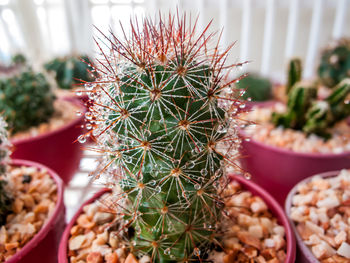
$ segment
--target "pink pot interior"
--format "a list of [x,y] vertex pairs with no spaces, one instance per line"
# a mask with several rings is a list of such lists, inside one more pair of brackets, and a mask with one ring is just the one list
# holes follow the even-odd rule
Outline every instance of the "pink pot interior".
[[[315,175],[313,175],[303,180],[293,187],[292,189],[289,193],[286,200],[285,205],[285,211],[290,222],[291,227],[296,237],[298,248],[298,261],[296,262],[305,263],[309,262],[312,263],[318,263],[319,261],[312,253],[310,249],[305,244],[303,240],[299,234],[296,228],[296,226],[292,219],[289,216],[291,212],[292,205],[292,201],[293,197],[298,191],[297,192],[298,185],[309,182]],[[321,173],[316,175],[324,178],[333,177],[339,174],[339,171],[331,171],[329,172]]]
[[287,245],[287,251],[285,263],[294,263],[296,255],[296,248],[295,239],[292,228],[289,223],[288,219],[280,205],[277,202],[271,195],[262,188],[256,184],[250,181],[245,179],[241,176],[235,175],[230,175],[231,179],[236,181],[242,185],[244,189],[249,190],[253,194],[261,197],[266,203],[270,210],[276,217],[279,223],[284,226],[285,230]]
[[[40,164],[34,162],[22,160],[12,160],[11,165],[18,166],[25,166],[34,167],[47,170],[52,179],[54,180],[57,185],[57,201],[56,206],[54,212],[51,217],[40,230],[21,250],[8,260],[7,259],[6,263],[22,263],[39,262],[40,258],[38,257],[32,258],[32,252],[39,247],[40,242],[46,237],[50,231],[54,229],[58,219],[65,215],[64,214],[63,191],[64,193],[63,183],[56,173],[49,168]],[[47,247],[47,249],[50,254],[55,255],[57,252],[55,247]],[[36,254],[41,254],[38,250]],[[59,231],[59,229],[56,230]]]
[[68,256],[67,258],[68,252],[68,242],[70,235],[70,231],[71,229],[74,225],[78,217],[79,217],[83,210],[84,206],[85,206],[93,202],[105,193],[110,191],[110,189],[106,189],[106,188],[99,191],[95,194],[89,199],[85,202],[82,205],[71,220],[67,226],[62,236],[59,247],[58,258],[58,263],[68,263]]

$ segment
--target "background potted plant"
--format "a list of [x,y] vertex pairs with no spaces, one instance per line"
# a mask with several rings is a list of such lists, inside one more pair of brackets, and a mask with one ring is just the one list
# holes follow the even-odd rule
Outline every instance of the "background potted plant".
[[[350,141],[349,134],[350,128],[346,119],[350,114],[350,105],[348,101],[350,90],[349,78],[344,80],[334,87],[330,94],[323,99],[317,99],[317,85],[312,83],[299,82],[300,76],[289,81],[290,90],[288,94],[288,101],[287,105],[277,103],[260,108],[256,107],[246,118],[258,125],[249,126],[241,130],[241,135],[245,137],[252,137],[242,141],[241,153],[246,157],[241,160],[243,168],[251,173],[253,180],[270,192],[282,204],[288,192],[295,184],[304,178],[316,173],[350,167]],[[293,73],[293,67],[291,67],[290,75],[302,75]]]
[[[56,99],[46,79],[43,74],[33,72],[30,68],[27,68],[11,77],[0,80],[0,110],[4,115],[9,125],[10,134],[11,141],[14,146],[13,158],[23,159],[35,161],[42,163],[55,170],[63,179],[67,183],[75,171],[78,167],[82,153],[79,143],[73,143],[82,132],[82,128],[85,109],[79,102],[73,99]],[[78,112],[80,116],[76,116],[75,112]]]
[[64,221],[65,213],[63,201],[63,184],[60,178],[50,169],[40,164],[32,162],[20,160],[9,160],[10,144],[7,137],[6,124],[0,116],[0,262],[12,263],[17,262],[25,263],[34,262],[54,262],[58,247],[58,243],[65,225]]
[[[244,103],[234,96],[225,96],[221,92],[239,79],[227,82],[225,76],[225,61],[230,48],[220,53],[217,47],[212,50],[207,48],[213,36],[205,37],[208,27],[196,37],[195,26],[186,29],[186,18],[170,16],[166,23],[161,16],[158,23],[154,23],[150,20],[144,20],[140,29],[131,23],[132,37],[123,41],[114,36],[113,38],[106,37],[112,47],[113,53],[108,57],[101,48],[102,55],[108,59],[102,67],[110,73],[102,75],[103,81],[98,80],[86,90],[95,97],[93,106],[89,108],[92,133],[97,139],[98,146],[97,151],[104,153],[104,161],[96,176],[106,176],[107,184],[111,189],[111,202],[105,202],[108,212],[98,216],[96,210],[82,207],[69,225],[61,242],[59,257],[59,262],[83,260],[110,261],[122,256],[112,252],[104,245],[109,231],[115,231],[114,244],[116,249],[125,247],[130,253],[124,262],[136,262],[137,258],[144,262],[179,262],[195,260],[200,261],[205,260],[212,247],[219,244],[216,233],[224,215],[225,200],[219,191],[226,188],[224,164],[235,164],[227,155],[233,150],[237,150],[238,133],[228,133],[227,128],[230,122],[236,122],[240,113],[237,108]],[[293,243],[289,243],[286,262],[294,262]],[[106,191],[103,191],[88,202],[96,201]],[[105,228],[95,224],[102,221],[110,227]],[[105,250],[89,251],[90,246]],[[83,255],[76,252],[80,248],[86,249]],[[70,234],[77,235],[68,242]],[[231,119],[227,119],[227,112],[231,112]],[[235,65],[226,67],[226,69],[233,69]],[[293,242],[289,232],[289,242]],[[218,106],[220,100],[222,108]],[[83,234],[89,232],[88,237]]]

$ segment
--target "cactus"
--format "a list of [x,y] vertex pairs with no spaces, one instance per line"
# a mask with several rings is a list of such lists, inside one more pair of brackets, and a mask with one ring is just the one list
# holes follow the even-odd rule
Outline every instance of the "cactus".
[[350,39],[341,39],[335,44],[324,50],[321,56],[321,60],[318,69],[318,75],[322,83],[330,88],[333,87],[341,81],[342,79],[350,77]]
[[6,223],[6,219],[7,215],[11,212],[12,199],[8,193],[6,187],[5,174],[6,176],[7,164],[8,160],[10,151],[10,144],[8,138],[8,133],[6,129],[7,125],[6,123],[0,115],[0,226],[1,226]]
[[[141,32],[137,25],[131,23],[132,35],[124,41],[113,35],[109,38],[101,33],[111,46],[111,54],[107,54],[102,50],[101,67],[97,68],[101,77],[94,82],[86,85],[86,90],[94,102],[86,116],[90,122],[87,127],[96,138],[99,146],[97,150],[104,153],[105,160],[97,176],[105,174],[109,185],[114,186],[115,208],[114,212],[123,218],[122,229],[129,233],[129,249],[138,256],[148,254],[153,262],[173,262],[202,261],[215,238],[217,224],[223,214],[223,203],[217,190],[224,177],[223,164],[228,163],[235,165],[232,159],[227,158],[228,153],[217,145],[224,144],[230,149],[237,149],[240,141],[235,130],[227,135],[228,122],[235,122],[240,111],[245,105],[238,98],[226,97],[220,92],[229,87],[232,95],[235,89],[230,85],[239,80],[227,81],[224,72],[237,65],[224,66],[230,47],[221,53],[217,48],[209,49],[208,42],[214,35],[205,36],[209,26],[199,35],[195,34],[195,25],[189,29],[185,28],[187,19],[170,16],[167,23],[162,20],[157,24],[148,19],[143,22]],[[218,100],[222,100],[223,108],[218,106]]]
[[53,104],[55,97],[48,83],[43,74],[40,73],[36,74],[30,69],[26,69],[26,70],[12,77],[0,81],[0,112],[2,112],[9,126],[11,133],[15,133],[19,131],[24,131],[31,127],[39,125],[41,123],[48,121],[54,112],[54,108]]
[[286,94],[288,94],[292,88],[297,82],[301,81],[302,75],[302,64],[300,59],[299,58],[295,58],[290,60],[288,70],[288,74],[287,72],[288,78],[286,88]]
[[14,55],[11,58],[11,62],[15,65],[25,65],[27,61],[26,57],[22,54],[20,53],[18,53]]
[[265,101],[271,99],[272,95],[272,85],[269,79],[258,75],[259,74],[250,74],[236,84],[236,87],[241,90],[245,90],[245,94],[241,97],[244,99],[248,99],[249,98],[253,101]]
[[329,132],[329,128],[333,126],[338,122],[350,116],[350,105],[349,101],[350,91],[350,79],[345,79],[334,88],[332,93],[325,100],[316,100],[317,94],[317,90],[315,86],[307,86],[300,82],[294,85],[288,96],[287,113],[272,113],[272,122],[277,126],[281,126],[298,130],[301,130],[307,134],[315,134],[326,139],[332,138]]
[[292,90],[288,93],[287,112],[285,113],[274,113],[272,116],[272,120],[276,126],[282,126],[286,128],[298,129],[302,129],[305,124],[307,119],[306,116],[309,109],[312,104],[313,100],[315,100],[317,95],[317,88],[313,85],[301,83],[299,82],[293,86]]
[[49,72],[54,73],[56,81],[60,89],[73,89],[74,85],[81,84],[81,82],[87,82],[92,81],[96,78],[96,74],[91,72],[94,72],[91,66],[91,62],[88,56],[67,56],[69,57],[56,58],[49,62],[45,64],[45,69]]

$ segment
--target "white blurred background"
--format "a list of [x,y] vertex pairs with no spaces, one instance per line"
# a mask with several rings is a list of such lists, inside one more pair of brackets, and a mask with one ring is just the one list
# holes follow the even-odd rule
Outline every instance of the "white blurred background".
[[299,56],[303,59],[305,66],[305,77],[313,76],[319,55],[319,50],[332,40],[342,37],[350,37],[350,0],[0,0],[0,63],[8,63],[12,54],[23,53],[28,56],[32,63],[39,65],[51,58],[58,55],[65,55],[74,53],[87,54],[93,57],[96,52],[93,40],[93,24],[106,33],[110,28],[120,35],[119,20],[123,23],[127,31],[130,16],[142,17],[146,15],[155,16],[159,9],[162,13],[174,12],[178,6],[180,11],[185,11],[195,17],[200,13],[199,24],[202,28],[213,18],[213,30],[224,28],[223,43],[227,44],[237,41],[230,57],[231,62],[235,62],[247,60],[252,61],[246,66],[246,70],[258,72],[283,81],[286,61],[293,56]]

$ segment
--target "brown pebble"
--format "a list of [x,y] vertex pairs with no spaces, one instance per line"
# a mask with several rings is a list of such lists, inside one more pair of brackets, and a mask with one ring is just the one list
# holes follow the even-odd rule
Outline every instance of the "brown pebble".
[[124,263],[138,263],[138,261],[135,256],[131,253],[130,252],[126,259]]
[[105,262],[108,263],[117,263],[119,261],[118,256],[115,252],[112,253],[105,256]]
[[87,263],[103,263],[103,258],[101,254],[102,253],[96,252],[90,252],[87,257],[86,260]]
[[247,232],[239,232],[237,235],[240,241],[244,243],[245,244],[252,246],[260,250],[261,246],[260,240],[257,238],[251,235]]

